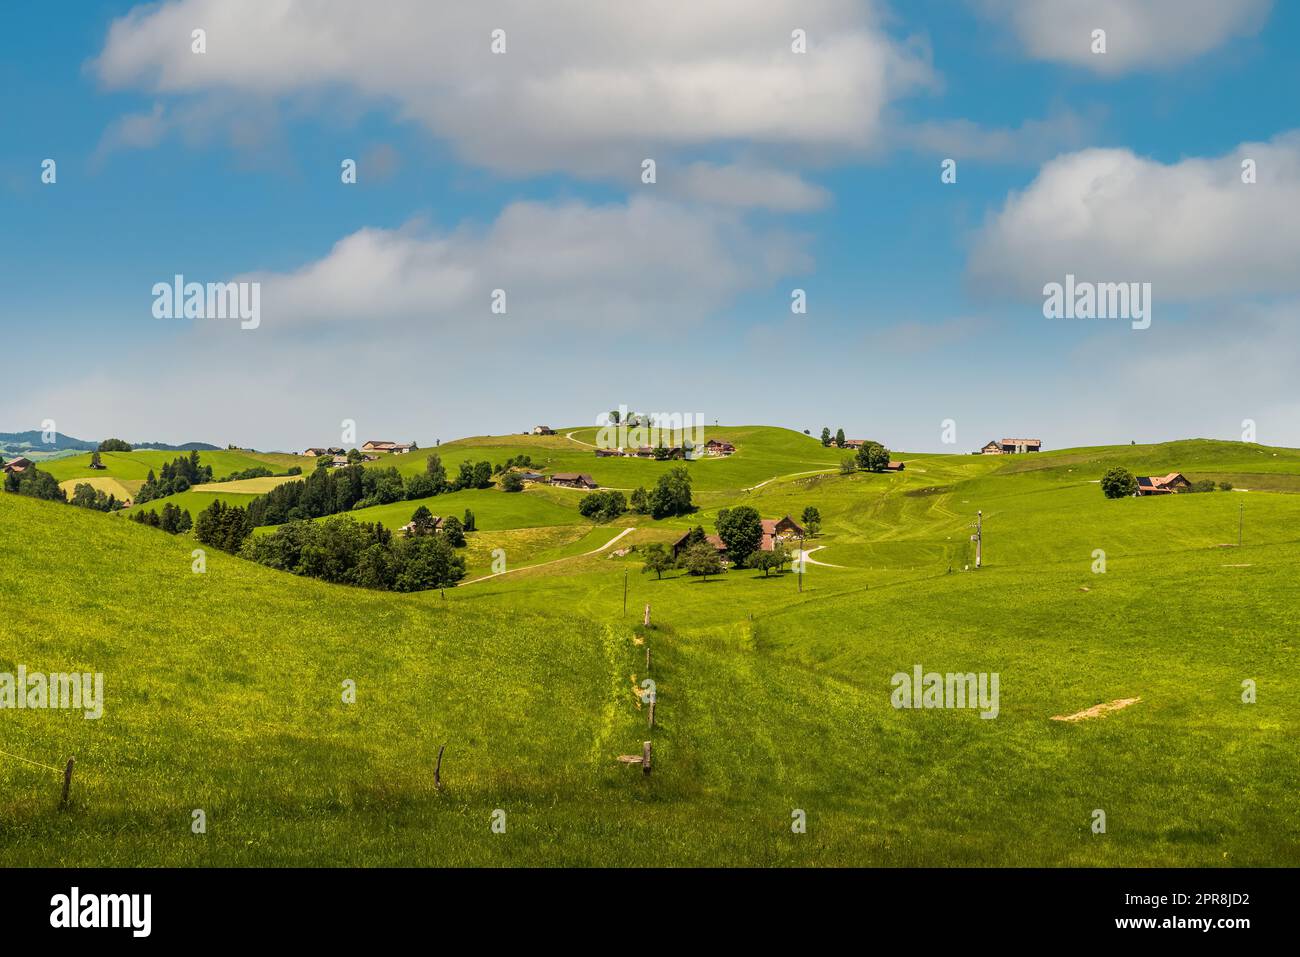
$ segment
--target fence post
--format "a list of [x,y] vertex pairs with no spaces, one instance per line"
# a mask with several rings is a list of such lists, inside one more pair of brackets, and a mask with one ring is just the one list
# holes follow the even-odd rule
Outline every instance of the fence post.
[[651,741],[648,740],[643,742],[642,764],[643,774],[648,776],[651,772],[651,750],[652,746]]
[[68,805],[75,758],[69,758],[64,771],[64,778],[61,802],[59,807],[65,807]]
[[440,791],[441,789],[440,769],[444,751],[445,751],[445,744],[440,747],[437,758],[435,769],[435,788]]

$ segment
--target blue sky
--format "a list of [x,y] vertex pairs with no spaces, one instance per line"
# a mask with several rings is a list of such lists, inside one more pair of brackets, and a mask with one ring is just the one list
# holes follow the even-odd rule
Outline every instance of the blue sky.
[[[0,239],[1,431],[36,429],[47,418],[72,436],[228,442],[283,449],[336,442],[343,418],[368,436],[428,441],[549,424],[591,424],[608,407],[703,414],[708,421],[839,428],[904,450],[965,451],[1001,435],[1040,435],[1048,447],[1206,436],[1237,439],[1250,418],[1264,443],[1300,445],[1295,332],[1300,191],[1296,5],[1198,0],[840,2],[667,3],[639,11],[568,3],[380,3],[367,15],[346,3],[293,4],[278,18],[257,3],[188,0],[151,5],[89,3],[64,16],[13,4],[0,13]],[[261,326],[153,317],[151,287],[181,272],[190,281],[256,280],[264,291]],[[1043,318],[1041,286],[1070,273],[1099,282],[1152,282],[1153,324]],[[358,160],[358,183],[340,183],[342,159]],[[807,291],[808,314],[790,314],[792,289]],[[507,290],[506,316],[488,309],[493,288]],[[1241,159],[1258,162],[1258,182],[1240,183]],[[657,183],[639,182],[642,158],[656,159]],[[957,183],[939,181],[944,158],[957,160]],[[791,52],[791,30],[807,30],[807,53]],[[940,442],[944,419],[957,422],[957,446]],[[1091,52],[1091,29],[1106,29],[1107,52]],[[506,30],[506,53],[490,53],[490,32]],[[43,159],[57,161],[57,182],[41,183]],[[206,30],[206,53],[191,50],[191,29]]]

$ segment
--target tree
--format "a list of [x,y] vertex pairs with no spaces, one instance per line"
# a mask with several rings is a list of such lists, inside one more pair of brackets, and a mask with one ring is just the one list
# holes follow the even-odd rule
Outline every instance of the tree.
[[698,525],[688,531],[681,546],[679,565],[685,568],[685,553],[692,547],[697,544],[707,541],[707,537],[703,527]]
[[809,535],[816,535],[820,528],[821,520],[819,509],[815,506],[809,505],[803,510],[801,518],[803,524]]
[[457,478],[453,480],[449,487],[452,492],[474,487],[475,477],[473,464],[467,461],[460,462]]
[[396,574],[393,587],[399,591],[416,591],[453,585],[463,577],[465,572],[465,559],[455,554],[452,546],[445,536],[429,536],[402,540],[396,551],[400,570]]
[[463,524],[454,516],[448,516],[442,521],[443,536],[453,548],[466,547],[466,542]]
[[602,522],[609,521],[626,512],[627,504],[621,491],[613,490],[602,490],[588,493],[578,502],[578,510],[583,516]]
[[845,448],[846,439],[844,429],[840,428],[836,430],[835,441],[838,448]]
[[762,570],[765,578],[769,576],[770,570],[778,567],[778,561],[775,552],[764,551],[760,550],[752,554],[748,562],[748,566],[757,570]]
[[848,455],[841,458],[840,468],[840,472],[845,475],[854,473],[857,469],[857,457],[853,455]]
[[721,559],[715,547],[706,541],[695,544],[687,549],[684,556],[684,564],[690,575],[703,577],[706,582],[709,574],[721,574],[723,569]]
[[650,497],[644,487],[639,487],[632,492],[630,500],[631,507],[637,514],[648,514],[650,511]]
[[94,451],[91,456],[90,467],[98,470],[102,468],[102,464],[99,451]]
[[823,447],[829,447],[831,443],[831,433],[828,427],[824,427],[822,430],[820,440]]
[[415,500],[433,496],[438,493],[433,480],[427,473],[418,473],[406,479],[405,486],[407,500]]
[[857,453],[857,464],[862,468],[869,471],[880,472],[887,468],[890,460],[890,452],[879,443],[874,441],[869,441],[864,443]]
[[620,421],[620,411],[616,409],[609,412],[609,420],[611,424],[617,425]]
[[693,509],[691,491],[691,481],[689,473],[685,467],[677,466],[660,476],[651,495],[650,503],[652,516],[657,519],[690,513]]
[[657,579],[661,580],[663,572],[672,568],[674,563],[671,555],[661,543],[655,543],[648,546],[646,552],[646,558],[642,568],[642,573],[652,571],[656,573]]
[[507,492],[521,492],[524,488],[524,482],[521,476],[517,472],[510,471],[503,475],[500,483],[502,491]]
[[751,506],[741,506],[733,509],[722,509],[717,516],[716,525],[717,533],[727,547],[728,558],[734,565],[742,566],[752,554],[760,549],[763,536],[762,521],[759,512]]
[[60,487],[57,481],[48,473],[40,471],[33,465],[20,472],[6,473],[4,483],[5,491],[39,499],[67,502],[67,495]]
[[464,513],[463,520],[464,531],[468,533],[476,531],[476,520],[473,512],[467,508]]
[[1137,479],[1126,469],[1122,467],[1113,467],[1107,471],[1101,480],[1101,487],[1105,496],[1110,499],[1129,497],[1136,494],[1138,487]]
[[123,440],[115,438],[109,438],[100,442],[98,446],[98,451],[103,452],[128,452],[132,451],[132,446]]
[[362,463],[364,460],[364,454],[355,448],[354,448],[345,453],[349,463],[356,464]]
[[194,523],[195,536],[201,543],[233,553],[239,552],[244,540],[251,535],[253,526],[248,514],[243,507],[231,506],[218,499],[201,512]]
[[493,479],[492,466],[490,462],[486,461],[481,461],[474,465],[473,472],[472,487],[478,489],[484,489],[489,488],[492,484]]

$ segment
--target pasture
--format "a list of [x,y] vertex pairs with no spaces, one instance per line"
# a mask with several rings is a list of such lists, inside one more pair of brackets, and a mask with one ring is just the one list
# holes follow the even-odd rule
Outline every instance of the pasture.
[[[503,549],[510,573],[445,590],[404,595],[328,585],[209,552],[206,574],[191,571],[193,541],[59,504],[0,496],[5,563],[0,568],[0,670],[103,671],[105,716],[96,722],[61,711],[0,711],[1,749],[51,766],[78,757],[72,808],[57,812],[57,774],[0,755],[0,858],[11,864],[776,865],[1295,866],[1300,863],[1300,681],[1293,613],[1300,596],[1300,497],[1283,491],[1300,470],[1297,451],[1202,441],[1004,456],[906,455],[904,473],[838,475],[838,451],[783,429],[718,429],[741,448],[734,459],[689,463],[701,510],[661,523],[636,515],[594,526],[576,513],[577,493],[471,491],[355,512],[355,517],[401,525],[418,503],[441,515],[474,510],[479,527],[465,552],[471,580],[490,573],[493,549]],[[823,525],[804,576],[735,569],[706,582],[674,569],[661,579],[641,572],[644,544],[669,539],[739,503],[772,518],[818,507]],[[890,681],[920,664],[927,671],[1000,675],[997,717],[960,709],[896,709]],[[1112,463],[1156,473],[1274,476],[1275,489],[1107,501],[1094,482]],[[441,446],[443,461],[499,459],[531,447],[559,460],[572,454],[563,435],[466,440]],[[631,485],[667,463],[592,458],[578,469]],[[658,697],[653,731],[638,694],[648,645]],[[1052,719],[1130,697],[1134,705],[1087,721]],[[975,512],[983,510],[985,568],[971,571]],[[653,774],[617,763],[653,739]],[[424,451],[394,458],[404,471],[421,468]],[[193,808],[207,812],[208,833],[190,833]],[[431,770],[444,743],[443,789],[434,788]],[[808,833],[791,832],[793,811],[805,812]],[[356,681],[356,703],[341,700],[345,680]],[[489,827],[495,810],[506,812],[504,834]],[[1106,813],[1106,833],[1091,830],[1096,810]],[[1243,682],[1254,682],[1256,701],[1243,702]]]

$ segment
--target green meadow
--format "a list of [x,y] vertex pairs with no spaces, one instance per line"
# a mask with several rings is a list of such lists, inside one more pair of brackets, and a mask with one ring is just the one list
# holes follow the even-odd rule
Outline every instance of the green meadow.
[[[479,530],[468,537],[466,582],[444,591],[401,594],[327,585],[209,550],[203,574],[192,571],[194,540],[70,506],[0,494],[0,671],[103,672],[103,718],[56,710],[0,711],[0,860],[8,865],[479,865],[1300,866],[1300,671],[1294,613],[1300,594],[1300,451],[1205,440],[1003,456],[893,454],[908,466],[900,473],[839,475],[840,452],[799,433],[761,426],[705,429],[738,445],[735,457],[688,463],[699,511],[663,522],[631,514],[597,525],[577,513],[578,492],[474,490],[353,512],[397,528],[419,504],[442,516],[474,510]],[[643,574],[643,550],[740,503],[775,519],[816,505],[823,519],[804,575],[733,569],[706,581],[682,573]],[[526,454],[552,470],[589,472],[605,487],[648,487],[673,463],[593,457],[594,428],[543,436],[497,436],[451,441],[436,449],[446,465]],[[924,672],[998,674],[997,710],[894,707],[894,675]],[[1112,465],[1230,482],[1241,490],[1107,501],[1096,481]],[[106,477],[140,480],[174,453],[113,454]],[[234,452],[201,454],[218,476],[246,467]],[[71,802],[58,809],[62,763],[76,756]],[[380,461],[410,474],[424,467],[423,451]],[[1129,698],[1131,705],[1083,720],[1052,720]],[[167,499],[195,510],[220,492],[192,491]],[[983,512],[983,568],[973,569],[975,513]],[[653,729],[638,690],[648,677],[657,691]],[[652,740],[652,774],[617,759],[639,753]],[[74,458],[47,464],[58,479],[80,478]],[[192,833],[193,811],[205,813],[207,833]],[[491,576],[494,551],[508,571]]]

